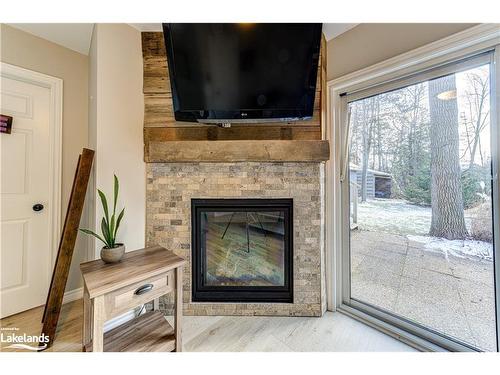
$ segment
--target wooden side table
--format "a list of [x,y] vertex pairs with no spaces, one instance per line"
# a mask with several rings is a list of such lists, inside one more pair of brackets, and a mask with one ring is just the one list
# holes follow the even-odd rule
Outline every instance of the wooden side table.
[[[107,264],[100,260],[83,263],[80,266],[84,282],[84,309],[83,350],[96,352],[139,351],[182,351],[181,329],[182,307],[182,268],[186,261],[180,257],[160,246],[156,246],[126,253],[121,262],[113,264]],[[105,333],[103,331],[103,326],[106,321],[133,309],[147,302],[154,300],[167,293],[175,293],[175,307],[174,328],[168,323],[161,312],[156,310],[144,314]]]

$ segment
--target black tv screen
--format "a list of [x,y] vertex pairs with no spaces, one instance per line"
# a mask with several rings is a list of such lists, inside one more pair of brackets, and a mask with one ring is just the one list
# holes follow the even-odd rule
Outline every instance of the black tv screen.
[[311,118],[313,113],[321,38],[321,24],[163,24],[163,27],[174,110],[176,121],[195,121],[212,123],[239,122],[262,120],[274,120],[289,121]]

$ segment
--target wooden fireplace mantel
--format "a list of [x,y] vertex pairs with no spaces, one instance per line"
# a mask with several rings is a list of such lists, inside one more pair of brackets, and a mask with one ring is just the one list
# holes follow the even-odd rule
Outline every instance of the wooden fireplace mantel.
[[287,123],[283,122],[269,123],[234,124],[229,128],[221,128],[203,124],[179,122],[175,120],[163,33],[159,32],[142,32],[144,113],[144,161],[150,163],[175,162],[243,162],[247,161],[264,162],[320,162],[329,159],[329,144],[321,139],[322,131],[326,118],[326,38],[322,37],[313,115],[311,119]]
[[164,142],[152,141],[146,145],[145,154],[145,162],[152,163],[181,162],[320,162],[328,160],[330,154],[328,141],[320,140],[233,140],[229,141],[172,141]]

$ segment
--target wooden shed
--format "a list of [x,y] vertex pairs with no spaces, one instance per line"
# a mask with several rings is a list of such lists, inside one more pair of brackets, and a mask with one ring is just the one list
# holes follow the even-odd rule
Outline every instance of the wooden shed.
[[[391,198],[392,179],[391,175],[388,173],[371,169],[367,169],[367,198]],[[359,166],[354,164],[350,164],[350,181],[355,183],[359,186],[358,191],[359,195],[361,195],[362,176],[362,168]]]

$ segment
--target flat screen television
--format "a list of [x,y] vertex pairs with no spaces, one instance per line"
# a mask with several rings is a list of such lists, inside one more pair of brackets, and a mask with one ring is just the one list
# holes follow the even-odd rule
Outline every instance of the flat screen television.
[[291,121],[311,118],[313,114],[322,28],[321,24],[163,24],[164,34],[175,119],[181,121],[212,123],[227,123],[269,121]]

